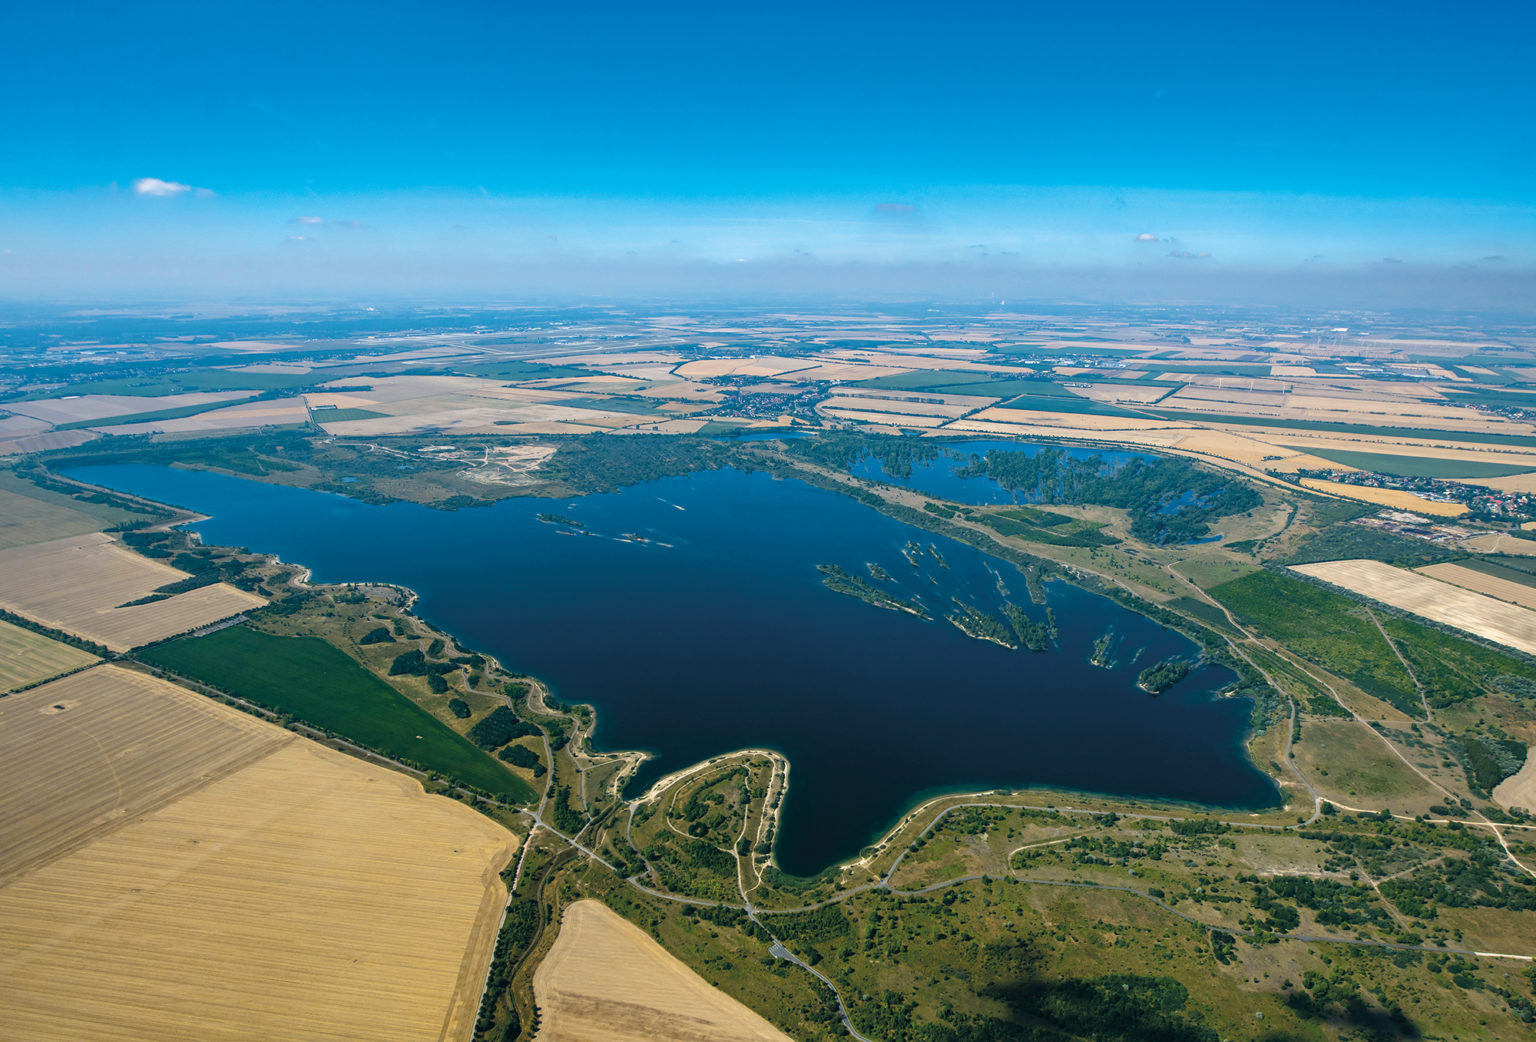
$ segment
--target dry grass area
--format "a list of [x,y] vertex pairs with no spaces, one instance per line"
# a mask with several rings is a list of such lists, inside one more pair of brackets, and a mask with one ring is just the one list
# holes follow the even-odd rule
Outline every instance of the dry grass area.
[[1521,770],[1503,781],[1491,791],[1494,801],[1506,809],[1520,807],[1530,812],[1536,812],[1536,747],[1530,747],[1526,760]]
[[1427,499],[1405,490],[1354,485],[1304,477],[1301,482],[1305,487],[1341,497],[1431,516],[1446,517],[1458,516],[1467,513],[1468,508],[1462,504]]
[[640,929],[594,899],[573,903],[564,913],[558,938],[534,976],[534,993],[542,1016],[536,1042],[648,1042],[663,1039],[673,1042],[788,1042],[788,1037],[763,1018],[710,985]]
[[497,874],[514,853],[515,836],[456,802],[429,796],[409,778],[344,756],[162,681],[108,665],[0,701],[0,934],[0,1002],[9,1039],[468,1039],[505,894]]
[[1529,608],[1536,609],[1536,587],[1486,574],[1456,563],[1443,563],[1416,569],[1420,574],[1470,590]]
[[9,411],[36,418],[54,424],[89,421],[214,403],[248,397],[250,392],[231,391],[227,392],[193,392],[160,396],[142,396],[99,394],[74,395],[51,399],[10,403],[6,407]]
[[78,669],[97,661],[94,655],[23,628],[0,621],[0,694]]
[[159,587],[189,577],[184,572],[133,553],[103,533],[93,533],[0,551],[0,607],[47,625],[100,643],[115,651],[123,651],[227,618],[267,603],[263,598],[222,583],[203,587],[146,604],[123,608],[123,604],[145,597]]
[[288,398],[252,402],[183,417],[116,425],[106,429],[114,435],[129,435],[155,433],[205,433],[223,429],[259,428],[268,426],[304,424],[308,422],[309,414],[301,398]]
[[1536,654],[1536,612],[1449,584],[1414,572],[1371,560],[1344,560],[1292,566],[1292,570],[1419,616],[1457,628],[1529,654]]
[[[81,510],[65,505],[64,497],[43,493],[35,496],[17,489],[0,486],[0,551],[26,545],[99,531],[109,523]],[[9,483],[25,487],[25,483],[4,472]]]

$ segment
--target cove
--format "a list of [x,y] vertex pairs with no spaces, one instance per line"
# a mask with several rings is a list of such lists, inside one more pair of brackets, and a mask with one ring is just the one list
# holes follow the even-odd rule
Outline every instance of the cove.
[[[388,581],[416,589],[420,615],[514,669],[538,676],[565,702],[589,702],[598,709],[597,745],[652,753],[630,790],[711,755],[747,746],[772,747],[789,758],[792,774],[775,851],[784,870],[805,875],[857,853],[920,799],[932,793],[1039,786],[1253,808],[1275,804],[1278,792],[1242,750],[1251,705],[1211,695],[1234,678],[1224,667],[1205,667],[1156,699],[1133,685],[1139,670],[1169,655],[1197,653],[1188,639],[1097,595],[1055,581],[1045,587],[1059,626],[1059,648],[1039,655],[968,638],[942,617],[957,599],[997,613],[1004,598],[1043,619],[1017,570],[968,546],[906,526],[850,499],[791,480],[723,469],[570,500],[514,499],[447,513],[408,503],[382,505],[205,472],[127,464],[72,468],[70,476],[210,515],[195,527],[207,543],[244,546],[310,567],[317,582]],[[868,579],[868,561],[885,570],[893,593],[922,599],[933,620],[880,609],[824,588],[816,565],[833,563]],[[1119,664],[1107,670],[1089,664],[1093,641],[1113,628]],[[584,532],[537,520],[545,511],[583,522]]]

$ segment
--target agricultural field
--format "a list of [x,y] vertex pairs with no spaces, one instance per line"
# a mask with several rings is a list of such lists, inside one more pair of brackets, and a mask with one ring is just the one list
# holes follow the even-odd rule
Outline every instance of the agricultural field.
[[96,662],[98,658],[90,653],[0,620],[0,694],[72,671]]
[[558,938],[534,976],[533,991],[541,1013],[537,1042],[648,1042],[655,1039],[695,1042],[734,1040],[741,1042],[787,1042],[788,1037],[757,1014],[712,986],[641,930],[596,900],[582,900],[569,905],[563,913]]
[[273,1039],[468,1039],[505,891],[497,876],[516,848],[513,835],[463,806],[426,794],[413,780],[357,761],[150,677],[104,666],[1,701],[4,785],[5,871],[0,876],[0,917],[7,939],[0,993],[10,1038],[105,1037],[139,1039],[263,1037]]
[[1463,504],[1429,499],[1405,490],[1358,485],[1313,478],[1302,478],[1301,483],[1304,487],[1328,494],[1434,517],[1456,517],[1466,513],[1468,508]]
[[140,515],[110,506],[86,502],[36,487],[8,470],[0,469],[0,551],[99,531],[113,524],[140,519]]
[[174,801],[210,778],[219,777],[293,739],[291,735],[156,678],[109,663],[0,700],[0,883],[59,857],[131,819]]
[[1536,612],[1420,574],[1370,560],[1345,560],[1292,566],[1295,571],[1424,618],[1462,630],[1528,654],[1536,654]]
[[1503,577],[1457,563],[1447,562],[1417,569],[1418,573],[1441,582],[1449,583],[1471,591],[1536,610],[1536,585]]
[[145,661],[347,738],[382,754],[446,776],[511,803],[526,803],[534,798],[533,790],[502,764],[452,730],[335,647],[318,638],[275,635],[242,626],[164,644],[140,653]]
[[267,600],[224,583],[213,584],[140,604],[164,587],[190,578],[189,574],[134,553],[103,533],[93,533],[0,551],[0,608],[119,651],[154,642],[261,607]]

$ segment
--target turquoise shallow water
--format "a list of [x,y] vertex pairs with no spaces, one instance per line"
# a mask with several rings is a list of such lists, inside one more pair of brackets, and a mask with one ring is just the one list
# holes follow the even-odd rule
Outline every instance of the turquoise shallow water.
[[[69,475],[210,514],[197,528],[208,543],[245,546],[310,566],[317,581],[388,580],[417,590],[419,612],[472,646],[547,681],[558,697],[599,707],[598,744],[653,753],[635,784],[717,753],[746,746],[774,747],[789,758],[793,769],[776,853],[787,871],[809,873],[856,852],[928,792],[1037,785],[1254,808],[1275,803],[1275,789],[1241,751],[1249,703],[1210,697],[1233,677],[1222,667],[1205,668],[1157,699],[1134,687],[1136,672],[1165,656],[1197,652],[1187,639],[1096,595],[1056,582],[1047,587],[1060,627],[1060,648],[1045,654],[1012,651],[966,637],[950,624],[882,610],[825,589],[816,565],[831,562],[867,578],[866,561],[884,567],[894,593],[921,598],[936,616],[953,608],[952,597],[996,611],[1006,597],[1041,619],[1016,569],[964,545],[905,526],[846,498],[795,482],[725,469],[567,501],[523,499],[449,513],[409,504],[369,505],[343,497],[205,473],[139,465],[76,467]],[[1092,642],[1113,627],[1121,664],[1107,671],[1088,664]],[[586,535],[536,520],[542,511],[582,521]],[[909,562],[902,552],[909,540],[937,547]]]

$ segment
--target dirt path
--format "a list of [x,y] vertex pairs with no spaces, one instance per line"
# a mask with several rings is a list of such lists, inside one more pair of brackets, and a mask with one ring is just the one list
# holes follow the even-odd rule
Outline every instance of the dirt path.
[[1424,686],[1396,644],[1387,633],[1376,614],[1366,605],[1365,610],[1369,617],[1400,662],[1414,684],[1429,723],[1434,723],[1434,717],[1426,698]]

